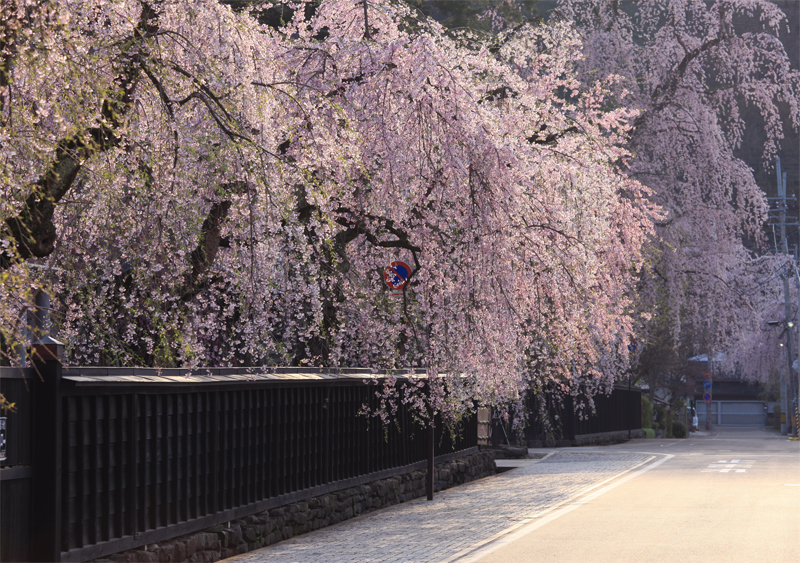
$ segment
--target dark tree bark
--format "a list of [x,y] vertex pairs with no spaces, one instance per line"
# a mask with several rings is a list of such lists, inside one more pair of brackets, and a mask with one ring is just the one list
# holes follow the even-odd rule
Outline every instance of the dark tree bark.
[[[158,31],[158,11],[149,3],[142,3],[142,10],[137,24],[133,31],[128,47],[113,63],[117,72],[116,91],[102,102],[100,113],[103,125],[86,129],[82,135],[63,139],[58,143],[53,160],[34,185],[18,215],[8,218],[2,228],[3,237],[11,242],[11,247],[0,255],[0,270],[6,269],[17,263],[33,257],[45,257],[54,251],[56,239],[56,230],[53,220],[56,207],[72,186],[85,160],[118,145],[121,139],[116,135],[116,130],[132,106],[134,93],[142,73],[142,64],[149,54],[149,43]],[[10,55],[0,60],[0,79],[6,86],[9,82],[9,71],[13,60]],[[10,32],[3,27],[0,42],[10,40]]]

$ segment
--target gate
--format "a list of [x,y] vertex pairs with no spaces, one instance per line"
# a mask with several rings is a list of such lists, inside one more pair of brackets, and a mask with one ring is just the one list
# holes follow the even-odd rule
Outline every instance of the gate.
[[[765,402],[761,401],[711,401],[711,419],[712,425],[729,426],[765,426],[767,411]],[[707,416],[706,403],[702,401],[697,401],[697,412],[699,427],[703,427]]]

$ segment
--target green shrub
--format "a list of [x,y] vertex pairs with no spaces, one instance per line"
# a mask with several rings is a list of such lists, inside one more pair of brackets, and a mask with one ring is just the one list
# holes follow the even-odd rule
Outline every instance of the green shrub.
[[654,431],[655,432],[661,429],[661,425],[657,422],[655,422],[652,424],[652,428]]
[[667,416],[667,410],[663,405],[655,407],[656,416],[656,420],[659,424],[661,429],[666,428]]
[[651,428],[642,428],[645,433],[645,438],[650,439],[654,439],[655,437],[655,431]]
[[687,430],[686,425],[679,421],[673,421],[672,428],[672,434],[674,438],[685,438],[687,435]]
[[642,395],[642,428],[647,429],[652,428],[653,420],[653,408],[652,403],[646,395]]

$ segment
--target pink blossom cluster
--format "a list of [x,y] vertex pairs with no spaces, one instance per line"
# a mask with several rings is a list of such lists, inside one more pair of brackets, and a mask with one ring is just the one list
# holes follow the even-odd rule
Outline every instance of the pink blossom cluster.
[[[681,53],[703,48],[729,16],[674,22],[675,35],[644,44],[624,21],[587,34],[580,2],[566,3],[571,19],[518,26],[494,37],[448,31],[400,3],[330,0],[289,11],[280,26],[258,22],[274,5],[237,13],[213,0],[69,0],[30,3],[19,0],[4,5],[0,94],[0,216],[3,220],[0,323],[8,352],[20,340],[34,289],[44,286],[53,297],[55,326],[72,364],[180,366],[357,366],[383,370],[412,366],[426,377],[410,380],[402,393],[391,378],[379,392],[387,414],[398,400],[412,402],[423,419],[429,408],[454,421],[475,404],[500,405],[516,402],[528,387],[606,389],[628,370],[628,341],[650,311],[666,302],[684,326],[707,327],[711,317],[729,311],[714,333],[729,334],[741,318],[717,285],[754,261],[742,247],[741,235],[758,231],[765,205],[749,171],[730,155],[741,127],[724,92],[707,93],[706,67],[724,58],[709,47],[672,81]],[[767,39],[738,36],[729,42],[737,66],[715,71],[721,83],[768,63],[753,51]],[[394,297],[383,282],[384,268],[399,259],[413,268],[403,295]],[[767,108],[770,94],[753,81],[749,99]],[[642,30],[658,19],[643,7]],[[777,122],[767,121],[777,143]]]
[[[640,314],[640,352],[661,345],[669,354],[678,354],[684,360],[699,353],[712,355],[721,351],[749,377],[763,377],[765,348],[777,358],[780,351],[774,344],[764,347],[765,323],[781,300],[781,280],[774,273],[785,258],[766,255],[763,228],[767,215],[767,199],[748,165],[734,155],[751,126],[741,116],[744,106],[756,107],[762,117],[765,140],[762,165],[770,169],[785,128],[800,125],[800,73],[791,65],[778,33],[789,28],[784,15],[773,2],[762,0],[659,0],[625,4],[614,1],[588,2],[568,0],[559,3],[560,13],[575,23],[584,40],[586,57],[580,64],[582,81],[587,85],[612,72],[620,77],[619,88],[625,88],[625,104],[639,111],[628,148],[635,157],[628,161],[627,174],[652,190],[652,201],[660,206],[666,216],[655,224],[657,236],[647,250],[648,258],[637,291],[637,309]],[[641,369],[659,371],[652,364]]]

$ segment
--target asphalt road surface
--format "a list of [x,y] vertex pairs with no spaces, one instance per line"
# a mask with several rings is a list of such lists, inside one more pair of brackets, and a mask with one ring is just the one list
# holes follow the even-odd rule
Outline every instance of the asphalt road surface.
[[653,454],[652,459],[591,491],[526,522],[456,560],[463,563],[479,561],[483,563],[569,562],[592,563],[615,562],[695,562],[726,563],[749,562],[800,563],[800,445],[768,429],[741,427],[719,427],[683,440],[637,440],[611,447],[579,449],[584,452]]

